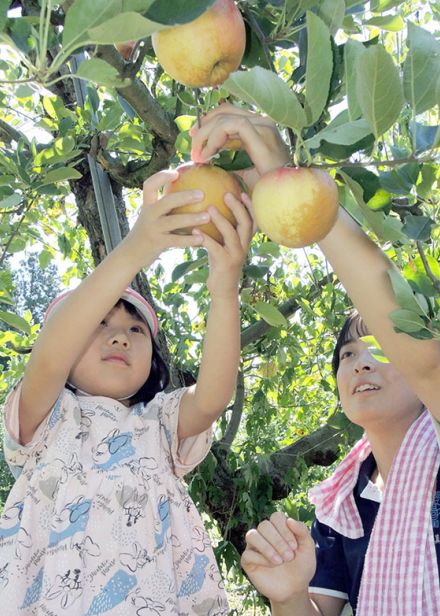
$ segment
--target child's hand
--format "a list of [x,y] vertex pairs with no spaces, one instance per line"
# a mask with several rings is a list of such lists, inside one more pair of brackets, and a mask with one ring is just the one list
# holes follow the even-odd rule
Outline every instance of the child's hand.
[[240,173],[251,190],[261,175],[284,165],[289,159],[288,149],[284,143],[274,121],[268,118],[226,103],[221,105],[204,116],[201,121],[201,127],[194,126],[190,132],[192,139],[192,159],[196,162],[206,162],[222,148],[228,139],[239,139],[256,167]]
[[209,259],[209,275],[207,284],[211,297],[222,298],[236,295],[243,265],[246,259],[249,243],[254,231],[252,219],[248,211],[250,200],[246,194],[242,194],[243,203],[230,193],[225,194],[225,203],[232,211],[237,221],[237,229],[212,205],[208,209],[211,221],[215,224],[223,236],[224,246],[196,228],[192,233],[201,238],[203,246],[207,248]]
[[251,581],[256,588],[273,602],[282,603],[289,601],[295,594],[307,592],[309,583],[315,572],[316,566],[315,545],[308,529],[304,524],[286,516],[282,513],[276,512],[269,519],[260,523],[257,528],[249,531],[246,535],[246,541],[247,545],[241,559],[242,566]]
[[169,214],[173,209],[191,203],[195,203],[203,199],[203,193],[199,191],[187,191],[175,193],[162,197],[158,197],[158,191],[168,183],[178,178],[178,172],[173,170],[159,172],[152,176],[144,182],[143,191],[143,204],[136,222],[126,241],[133,242],[137,249],[137,253],[141,254],[144,260],[152,261],[164,250],[171,247],[186,247],[202,245],[202,238],[199,234],[187,235],[175,234],[176,230],[186,227],[192,227],[209,222],[210,216],[208,212],[177,214]]

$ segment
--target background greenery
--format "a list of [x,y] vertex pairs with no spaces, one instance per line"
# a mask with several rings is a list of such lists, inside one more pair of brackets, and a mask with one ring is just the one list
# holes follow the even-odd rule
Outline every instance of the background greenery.
[[[189,129],[198,117],[224,99],[265,112],[279,122],[295,163],[321,165],[336,175],[342,203],[402,269],[407,283],[395,288],[401,309],[392,316],[397,328],[419,337],[439,337],[439,290],[438,167],[440,80],[439,8],[435,2],[328,0],[241,0],[237,3],[246,21],[247,46],[242,68],[217,89],[192,90],[170,80],[158,64],[150,43],[151,32],[170,24],[188,22],[212,5],[213,0],[166,2],[162,0],[22,0],[0,0],[0,399],[20,376],[38,331],[46,303],[65,285],[85,276],[106,255],[106,226],[114,215],[118,234],[124,237],[140,203],[141,185],[152,173],[189,159]],[[329,365],[334,339],[349,306],[345,294],[315,247],[290,252],[257,235],[252,244],[241,287],[242,313],[242,362],[235,399],[216,426],[216,439],[209,457],[189,479],[190,490],[211,532],[232,600],[234,614],[265,614],[265,608],[241,574],[238,562],[246,530],[277,508],[310,522],[312,514],[306,496],[309,485],[323,477],[359,434],[339,412]],[[174,387],[191,381],[197,371],[208,298],[204,284],[207,274],[204,250],[173,252],[135,280],[138,289],[156,305],[164,334],[160,343],[172,369]],[[100,215],[90,170],[104,169],[113,193]],[[250,164],[243,152],[222,152],[217,163],[232,171]],[[0,502],[4,502],[13,480],[0,459]],[[138,41],[128,61],[123,59],[113,44],[132,39]]]

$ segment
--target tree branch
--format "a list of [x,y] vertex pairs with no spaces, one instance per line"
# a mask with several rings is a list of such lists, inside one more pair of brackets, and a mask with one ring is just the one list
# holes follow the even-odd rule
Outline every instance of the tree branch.
[[[263,320],[260,320],[243,330],[241,334],[241,349],[243,349],[249,345],[263,337],[273,327]],[[311,301],[318,296],[322,287],[329,283],[335,283],[337,279],[334,274],[330,274],[314,284],[307,296]],[[296,312],[300,307],[296,299],[292,298],[280,306],[278,306],[278,310],[287,318]]]
[[[169,147],[169,157],[174,153],[174,144],[178,134],[178,129],[174,122],[174,118],[167,112],[162,107],[152,95],[144,83],[138,79],[134,79],[130,85],[126,87],[117,89],[120,95],[127,100],[139,116],[157,137],[164,141]],[[127,66],[122,57],[114,47],[107,45],[99,45],[96,51],[96,57],[103,59],[117,70],[122,77],[126,77]]]
[[432,271],[429,264],[424,251],[424,247],[423,243],[419,239],[416,243],[418,251],[422,261],[423,265],[428,276],[432,282],[436,290],[440,293],[440,280]]
[[235,399],[232,409],[232,414],[223,438],[221,439],[220,444],[228,448],[232,445],[239,428],[243,411],[245,392],[244,379],[243,370],[238,371]]

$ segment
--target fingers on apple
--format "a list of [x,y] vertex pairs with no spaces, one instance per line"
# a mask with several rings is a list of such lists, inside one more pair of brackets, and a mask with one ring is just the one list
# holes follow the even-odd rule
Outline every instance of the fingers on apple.
[[203,246],[203,237],[198,234],[191,234],[185,235],[173,234],[169,236],[173,238],[173,247],[177,248],[198,247]]
[[193,203],[197,203],[203,200],[204,196],[203,192],[199,190],[188,190],[186,191],[180,191],[163,196],[158,203],[163,214],[169,214],[174,209]]
[[247,203],[251,202],[246,193],[241,193],[242,202],[231,193],[226,193],[224,199],[225,204],[230,208],[236,218],[237,224],[236,231],[240,241],[241,246],[247,250],[247,248],[252,237],[255,232],[253,219],[246,204]]
[[153,175],[143,183],[143,205],[149,205],[155,203],[158,198],[158,192],[169,183],[177,179],[179,173],[174,170],[163,170]]
[[181,229],[193,228],[199,225],[205,224],[210,221],[210,216],[208,212],[202,212],[198,213],[185,213],[179,214],[177,213],[164,216],[161,222],[161,231],[168,233],[173,233]]
[[257,159],[261,149],[265,144],[264,139],[258,131],[255,124],[249,117],[242,115],[232,116],[228,115],[220,118],[216,118],[205,124],[199,129],[193,139],[191,155],[196,162],[205,162],[214,155],[224,146],[228,139],[239,137],[249,155],[252,160]]

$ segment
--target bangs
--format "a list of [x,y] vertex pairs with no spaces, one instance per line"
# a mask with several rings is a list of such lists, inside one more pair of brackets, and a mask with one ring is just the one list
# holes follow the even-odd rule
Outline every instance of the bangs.
[[346,320],[338,336],[334,350],[332,360],[332,371],[334,376],[336,377],[340,361],[340,352],[343,346],[364,336],[369,335],[368,329],[359,313],[355,310],[353,310]]

